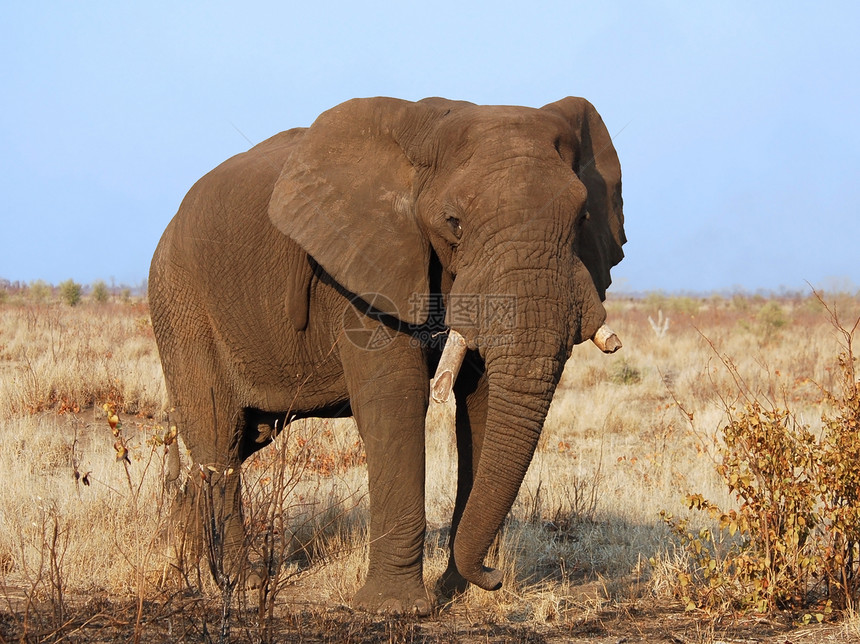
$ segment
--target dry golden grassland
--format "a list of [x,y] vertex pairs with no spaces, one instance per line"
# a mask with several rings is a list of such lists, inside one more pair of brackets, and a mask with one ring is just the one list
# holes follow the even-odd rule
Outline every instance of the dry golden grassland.
[[[822,391],[839,389],[841,337],[817,298],[696,298],[654,295],[638,300],[610,299],[608,321],[625,343],[620,353],[606,357],[590,344],[576,347],[559,386],[535,458],[493,557],[508,573],[503,589],[495,594],[472,589],[425,620],[368,616],[345,608],[364,576],[366,487],[362,448],[352,421],[313,420],[295,424],[244,466],[247,523],[255,537],[249,548],[278,562],[278,575],[267,597],[255,591],[224,593],[212,583],[205,563],[191,562],[180,576],[172,569],[161,535],[167,523],[169,492],[161,482],[165,466],[165,390],[146,305],[139,301],[66,304],[8,296],[0,309],[0,640],[141,641],[479,641],[483,642],[640,641],[713,642],[732,637],[740,641],[834,641],[860,638],[860,623],[849,610],[816,627],[796,627],[796,613],[753,617],[684,610],[678,576],[691,562],[658,514],[691,515],[683,498],[697,492],[726,508],[736,502],[715,470],[728,409],[753,396],[788,408],[812,427],[831,404]],[[455,490],[455,450],[450,406],[429,411],[428,433],[426,581],[432,589],[446,564],[446,539]],[[849,329],[860,314],[860,301],[850,296],[827,297]],[[123,424],[114,436],[106,420],[103,404],[113,404]],[[117,446],[128,448],[128,460],[118,458]]]

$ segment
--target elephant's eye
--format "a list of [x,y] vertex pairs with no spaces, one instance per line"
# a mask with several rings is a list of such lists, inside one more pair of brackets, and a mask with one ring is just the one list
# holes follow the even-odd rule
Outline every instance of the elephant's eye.
[[590,219],[590,214],[584,207],[579,214],[576,220],[576,226],[581,227],[584,223]]
[[462,230],[459,218],[455,217],[448,217],[446,220],[449,227],[451,231],[457,239],[460,239],[462,235]]

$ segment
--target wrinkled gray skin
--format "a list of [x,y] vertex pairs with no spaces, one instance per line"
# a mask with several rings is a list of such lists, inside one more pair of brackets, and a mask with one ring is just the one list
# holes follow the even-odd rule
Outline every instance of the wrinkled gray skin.
[[[607,130],[593,106],[582,98],[567,98],[541,108],[482,106],[436,98],[415,102],[377,98],[350,100],[322,114],[311,127],[286,131],[223,163],[194,185],[163,235],[152,262],[149,285],[151,313],[175,421],[195,463],[224,472],[266,444],[287,419],[354,415],[367,452],[370,502],[370,564],[366,582],[353,601],[369,610],[429,612],[433,603],[422,580],[422,552],[425,533],[424,442],[429,380],[440,350],[425,338],[444,324],[462,333],[470,349],[455,385],[459,474],[448,567],[439,589],[448,595],[472,583],[489,590],[500,587],[502,574],[483,565],[484,558],[514,500],[531,459],[556,386],[573,345],[590,339],[605,319],[603,304],[612,266],[621,261],[624,237],[619,163]],[[238,475],[226,478],[226,500],[215,509],[225,514],[227,556],[237,562],[243,556]],[[514,304],[515,315],[493,313],[489,295]],[[428,311],[430,294],[446,295],[447,313]]]

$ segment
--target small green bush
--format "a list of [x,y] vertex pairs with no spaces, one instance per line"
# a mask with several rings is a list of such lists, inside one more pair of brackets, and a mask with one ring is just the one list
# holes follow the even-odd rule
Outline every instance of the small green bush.
[[94,301],[101,304],[105,303],[109,300],[110,294],[106,283],[102,280],[97,280],[92,285],[92,297]]
[[759,310],[756,316],[757,321],[766,334],[777,332],[788,324],[789,320],[783,308],[776,301],[769,301]]
[[679,296],[669,299],[668,306],[669,311],[689,317],[697,315],[701,306],[701,302],[694,298],[686,296]]
[[652,291],[648,292],[645,298],[645,306],[646,310],[657,312],[659,310],[666,308],[670,298],[668,297],[664,291],[657,290],[659,291]]
[[71,279],[69,279],[59,284],[59,290],[62,301],[68,305],[73,307],[80,303],[82,292],[82,286]]
[[30,298],[37,302],[41,302],[49,298],[52,294],[53,289],[49,284],[40,279],[31,282],[28,289]]
[[616,364],[610,375],[610,379],[614,384],[631,385],[639,383],[642,377],[641,371],[637,368],[629,364],[625,359]]

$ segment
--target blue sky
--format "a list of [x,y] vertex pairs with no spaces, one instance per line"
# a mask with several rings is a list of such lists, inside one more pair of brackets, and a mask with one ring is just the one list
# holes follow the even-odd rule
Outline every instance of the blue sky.
[[281,130],[310,124],[320,112],[350,97],[384,95],[413,99],[434,95],[491,104],[541,105],[567,95],[585,96],[599,109],[615,139],[624,174],[627,257],[613,272],[615,290],[707,291],[728,289],[803,290],[807,285],[856,288],[860,285],[860,37],[860,5],[854,2],[803,3],[579,2],[443,2],[426,3],[301,3],[195,3],[153,2],[7,3],[0,24],[0,274],[4,279],[91,282],[97,279],[136,284],[144,279],[159,236],[192,183],[218,163]]

